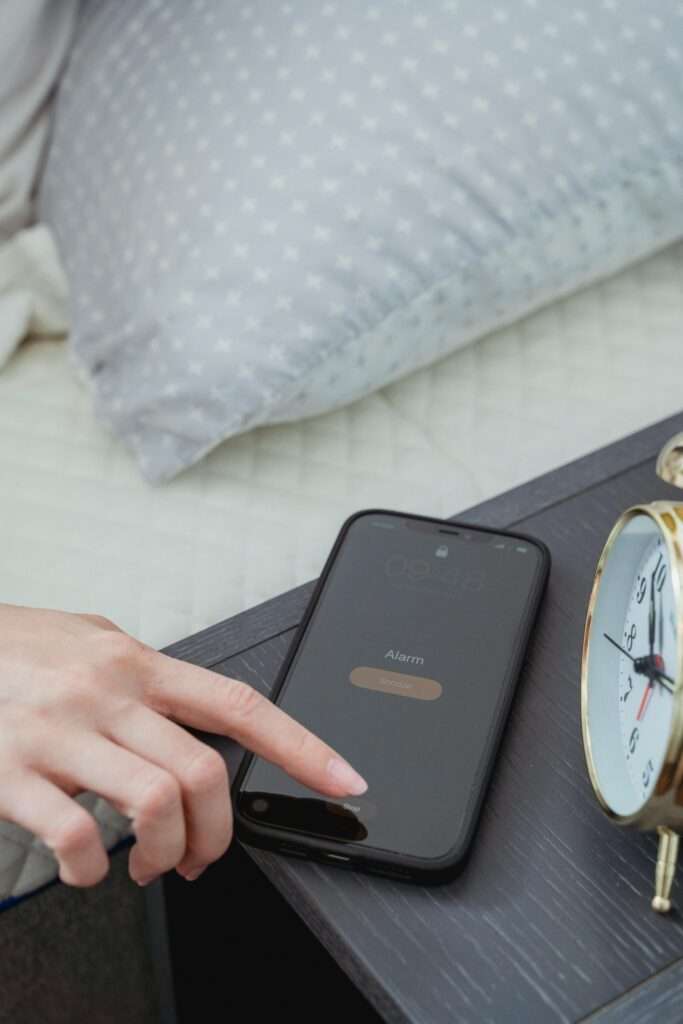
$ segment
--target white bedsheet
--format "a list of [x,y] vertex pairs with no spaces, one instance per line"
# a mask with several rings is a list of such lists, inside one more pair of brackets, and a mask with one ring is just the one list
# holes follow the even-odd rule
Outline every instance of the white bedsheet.
[[0,370],[24,338],[37,334],[62,338],[68,330],[68,289],[66,279],[51,232],[45,225],[40,224],[20,231],[8,241],[0,243]]
[[[69,368],[66,349],[60,342],[38,341],[25,346],[0,376],[0,491],[1,497],[0,600],[100,612],[149,643],[159,647],[316,576],[342,519],[354,510],[374,505],[446,516],[674,412],[683,406],[683,244],[679,244],[616,276],[553,305],[348,408],[309,421],[264,429],[226,443],[178,480],[156,489],[143,482],[128,455],[93,420],[88,396]],[[15,858],[17,870],[3,870],[0,841],[0,896],[28,890],[55,872],[47,857]],[[125,826],[107,815],[109,843]]]

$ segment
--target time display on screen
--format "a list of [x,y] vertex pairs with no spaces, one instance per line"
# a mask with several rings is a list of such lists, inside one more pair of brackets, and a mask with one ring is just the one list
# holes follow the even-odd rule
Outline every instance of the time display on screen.
[[430,585],[440,585],[462,590],[467,593],[481,592],[486,586],[486,573],[483,568],[459,564],[454,558],[438,557],[431,559],[407,556],[401,553],[394,553],[386,559],[384,567],[386,576],[395,583],[409,586]]

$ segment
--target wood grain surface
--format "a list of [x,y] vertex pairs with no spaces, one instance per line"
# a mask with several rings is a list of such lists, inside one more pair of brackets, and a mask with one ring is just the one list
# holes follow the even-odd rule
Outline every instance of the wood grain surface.
[[[668,435],[683,428],[682,416],[629,439],[601,452],[462,516],[467,521],[519,528],[546,541],[554,558],[549,585],[506,732],[470,862],[464,874],[448,886],[423,888],[255,851],[253,857],[387,1021],[425,1023],[462,1021],[577,1021],[623,998],[639,998],[639,986],[653,986],[655,977],[683,955],[683,920],[677,912],[663,918],[649,910],[656,846],[654,837],[611,826],[597,806],[585,772],[579,722],[579,660],[585,608],[597,558],[612,523],[628,504],[677,494],[654,476],[653,455]],[[269,691],[291,640],[300,588],[279,607],[278,600],[260,608],[258,625],[224,631],[231,656],[219,661],[219,631],[200,641],[194,654],[190,639],[171,651]],[[661,999],[666,983],[651,992],[661,1000],[658,1021],[681,1020],[680,1001]],[[233,743],[213,739],[234,771],[242,753]],[[667,975],[680,986],[680,972]]]
[[683,1021],[683,960],[676,963],[654,975],[648,980],[583,1020],[585,1024],[675,1024]]

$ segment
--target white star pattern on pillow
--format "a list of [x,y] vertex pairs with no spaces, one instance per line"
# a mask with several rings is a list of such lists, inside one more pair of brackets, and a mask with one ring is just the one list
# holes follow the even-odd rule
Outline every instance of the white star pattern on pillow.
[[495,326],[644,254],[682,234],[683,5],[663,0],[604,0],[583,6],[558,0],[519,0],[494,7],[471,0],[319,3],[92,0],[84,8],[76,45],[63,86],[42,197],[42,215],[55,226],[73,286],[73,353],[92,381],[97,411],[135,451],[149,479],[168,479],[222,440],[255,425],[311,414],[347,402],[441,356]]

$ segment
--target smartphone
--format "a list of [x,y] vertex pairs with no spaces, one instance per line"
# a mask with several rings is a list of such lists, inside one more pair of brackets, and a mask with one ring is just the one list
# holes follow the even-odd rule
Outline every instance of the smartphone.
[[356,869],[425,882],[447,881],[462,867],[469,849],[528,641],[549,571],[549,553],[544,544],[528,536],[398,512],[369,510],[354,514],[342,527],[283,666],[273,699],[279,706],[330,744],[362,774],[369,786],[363,797],[334,800],[321,797],[261,758],[247,754],[234,781],[236,834],[243,843]]

